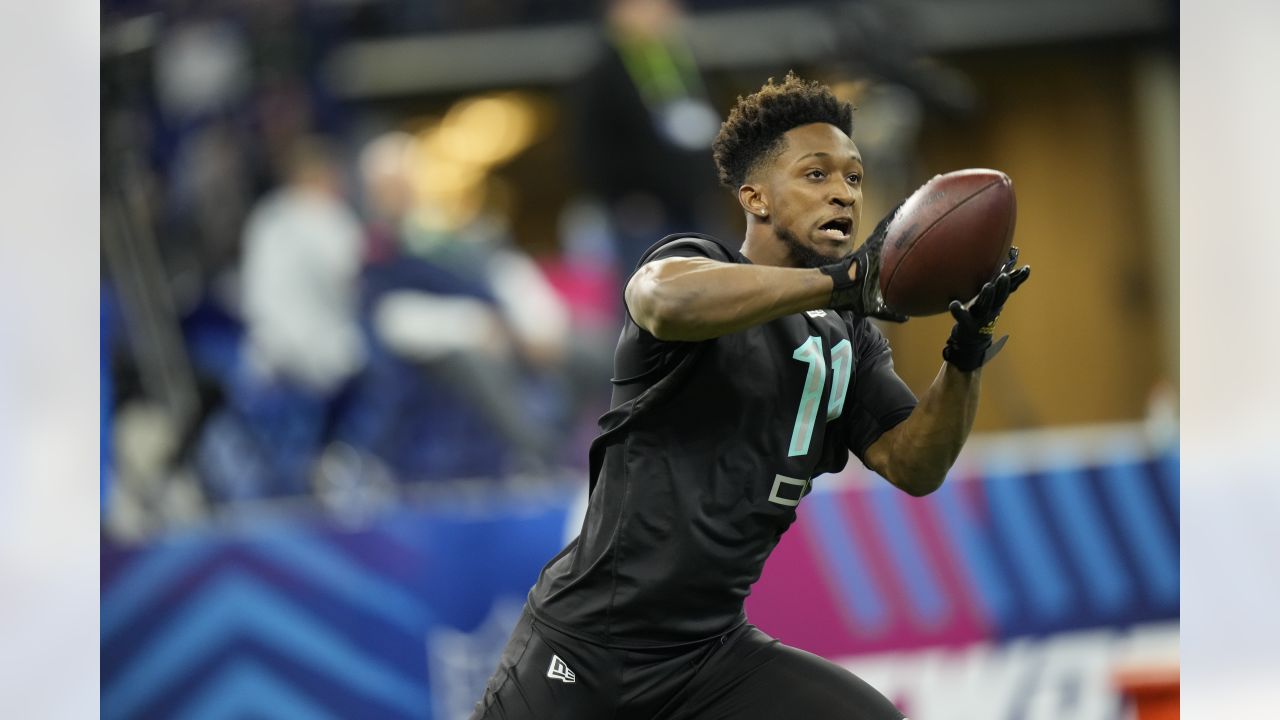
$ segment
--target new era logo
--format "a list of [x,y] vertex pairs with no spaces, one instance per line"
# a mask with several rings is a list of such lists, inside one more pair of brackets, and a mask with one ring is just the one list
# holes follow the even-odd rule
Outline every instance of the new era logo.
[[547,677],[560,680],[566,683],[572,683],[576,682],[576,678],[575,674],[557,655],[553,655],[550,665],[547,672]]

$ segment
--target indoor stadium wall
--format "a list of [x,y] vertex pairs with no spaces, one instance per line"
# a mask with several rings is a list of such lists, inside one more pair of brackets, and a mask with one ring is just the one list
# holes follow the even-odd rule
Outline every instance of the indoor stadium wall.
[[[1144,52],[1106,44],[1082,49],[1041,48],[979,53],[951,59],[977,87],[982,105],[970,120],[931,119],[922,128],[918,162],[923,177],[963,167],[995,167],[1007,172],[1014,182],[1018,208],[1015,242],[1036,277],[1018,297],[1018,306],[1000,318],[999,330],[1012,336],[996,368],[983,376],[983,397],[976,423],[977,431],[1129,420],[1144,416],[1154,390],[1178,385],[1178,229],[1168,221],[1177,217],[1176,68],[1147,73],[1152,57]],[[944,313],[888,329],[898,371],[913,389],[922,393],[938,371],[937,339],[950,331],[951,318]],[[1175,87],[1171,95],[1148,101],[1170,74]],[[1153,177],[1148,168],[1175,163],[1169,177]],[[1172,135],[1162,131],[1165,118],[1175,126]]]

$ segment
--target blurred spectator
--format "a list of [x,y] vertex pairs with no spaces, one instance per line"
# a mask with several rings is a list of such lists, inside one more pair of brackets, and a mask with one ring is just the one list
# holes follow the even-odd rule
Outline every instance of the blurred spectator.
[[351,382],[365,364],[367,354],[358,321],[358,284],[363,240],[359,221],[343,199],[338,162],[326,142],[313,136],[296,141],[287,156],[285,184],[258,201],[245,224],[241,277],[241,315],[246,329],[241,361],[230,380],[228,407],[210,418],[198,451],[198,461],[208,494],[220,501],[310,492],[315,460],[326,443],[334,438],[349,398]]
[[[531,261],[517,250],[466,241],[466,233],[426,233],[420,219],[430,214],[416,190],[415,178],[425,160],[413,135],[391,132],[370,142],[361,153],[360,168],[369,223],[368,244],[369,263],[364,276],[364,315],[374,354],[372,367],[360,397],[379,402],[360,402],[362,416],[381,415],[385,420],[364,420],[361,441],[409,478],[491,475],[514,469],[542,469],[555,461],[555,436],[532,408],[528,382],[531,371],[556,367],[561,359],[568,323],[566,311]],[[411,239],[431,234],[431,242],[414,244]]]
[[241,232],[252,201],[252,170],[243,148],[248,142],[246,135],[230,121],[217,120],[187,134],[177,148],[174,165],[170,173],[167,201],[167,231],[162,241],[176,306],[183,315],[192,312],[205,298],[216,278],[234,268],[241,248]]
[[178,312],[184,313],[200,301],[207,281],[234,262],[239,243],[238,237],[251,197],[251,170],[243,149],[251,143],[236,120],[248,106],[255,82],[251,49],[244,27],[223,9],[179,3],[170,8],[155,47],[151,70],[156,110],[153,151],[166,185],[167,196],[159,230],[161,251],[169,271]]
[[570,348],[566,362],[562,395],[569,404],[571,417],[576,423],[567,456],[569,463],[576,466],[585,466],[590,443],[598,432],[597,419],[609,410],[614,354],[622,305],[622,291],[609,220],[601,205],[584,198],[576,198],[565,205],[558,220],[561,254],[540,259],[540,264],[547,279],[563,299],[571,314]]
[[301,140],[293,149],[286,185],[258,201],[245,227],[242,274],[244,320],[248,330],[249,356],[253,367],[266,377],[295,382],[321,394],[335,392],[363,363],[364,351],[356,318],[358,277],[363,243],[358,220],[342,199],[339,169],[329,149],[317,139]]
[[160,108],[167,117],[177,122],[194,122],[220,114],[234,107],[244,98],[251,85],[249,47],[243,30],[231,20],[194,11],[175,18],[161,35],[155,51],[154,76]]
[[599,55],[587,73],[572,89],[577,159],[586,185],[607,208],[618,247],[617,260],[622,276],[628,276],[643,250],[669,232],[714,229],[715,221],[707,217],[719,193],[709,150],[720,123],[682,29],[683,11],[677,0],[607,0]]

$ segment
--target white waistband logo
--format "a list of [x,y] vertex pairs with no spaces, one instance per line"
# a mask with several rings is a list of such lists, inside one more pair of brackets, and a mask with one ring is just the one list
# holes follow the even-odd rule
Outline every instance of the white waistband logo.
[[547,677],[560,680],[566,683],[572,683],[576,682],[576,675],[565,663],[558,655],[553,655],[550,665],[547,672]]

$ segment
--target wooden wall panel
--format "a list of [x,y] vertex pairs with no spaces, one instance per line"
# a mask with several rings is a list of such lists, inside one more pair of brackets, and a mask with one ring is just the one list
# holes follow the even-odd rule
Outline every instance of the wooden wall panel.
[[[1012,335],[1006,350],[985,372],[982,406],[976,423],[979,430],[1140,418],[1145,414],[1148,396],[1162,374],[1150,252],[1154,245],[1142,192],[1132,95],[1131,55],[1125,50],[1107,48],[1024,50],[950,60],[976,83],[984,107],[976,118],[962,122],[926,121],[921,145],[918,183],[938,172],[981,166],[999,168],[1013,177],[1019,206],[1016,242],[1034,275],[1006,310],[998,329]],[[940,367],[940,351],[951,325],[949,316],[914,320],[890,331],[900,374],[920,393]]]

